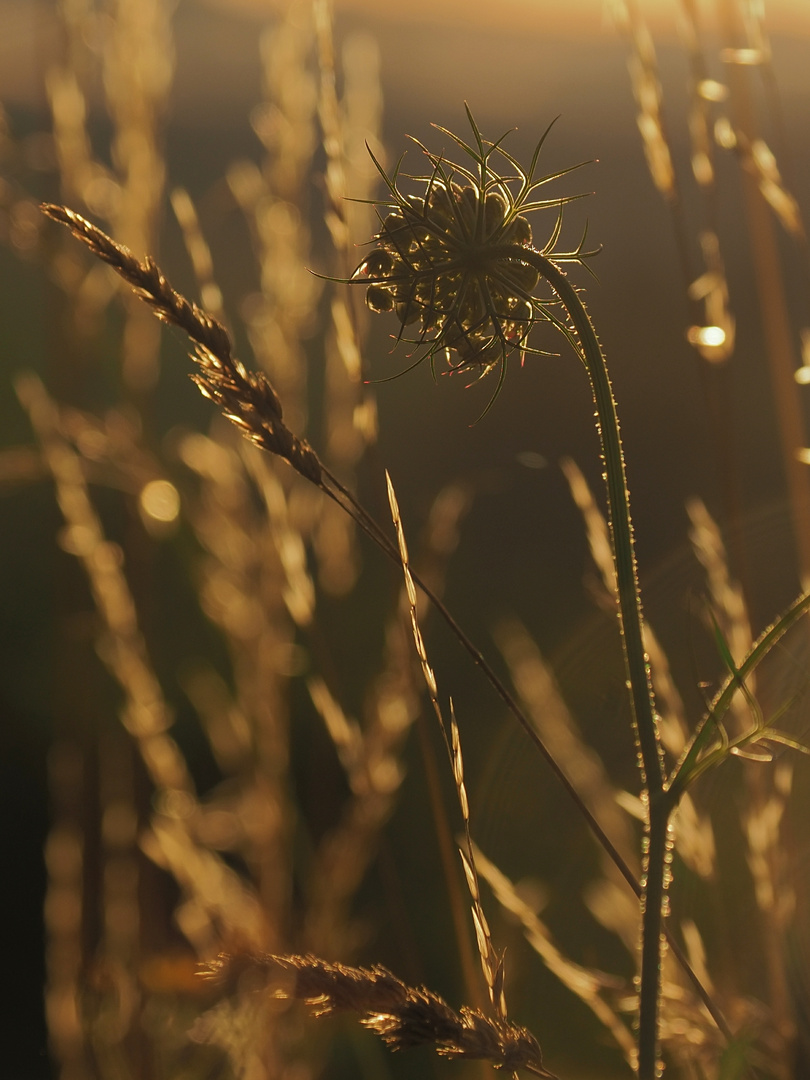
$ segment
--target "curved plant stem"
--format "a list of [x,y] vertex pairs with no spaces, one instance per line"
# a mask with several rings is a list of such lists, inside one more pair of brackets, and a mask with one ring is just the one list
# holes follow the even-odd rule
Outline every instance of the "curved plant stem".
[[564,273],[550,260],[535,250],[511,246],[508,254],[535,267],[552,288],[565,309],[579,345],[580,355],[588,374],[596,406],[598,431],[601,441],[608,500],[608,513],[616,573],[619,617],[633,720],[640,753],[643,785],[648,815],[642,898],[642,949],[639,1012],[639,1050],[638,1073],[641,1080],[654,1080],[658,1071],[658,1020],[667,844],[670,805],[665,796],[665,777],[648,663],[643,644],[643,622],[623,453],[616,405],[605,360],[584,304]]

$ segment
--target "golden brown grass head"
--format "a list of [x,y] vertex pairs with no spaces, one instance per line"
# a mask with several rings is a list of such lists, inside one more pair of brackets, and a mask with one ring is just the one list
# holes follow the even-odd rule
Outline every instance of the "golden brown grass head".
[[276,996],[301,999],[313,1008],[317,1017],[340,1011],[351,1011],[363,1014],[363,1025],[380,1035],[392,1049],[399,1050],[425,1045],[432,1046],[443,1056],[484,1060],[512,1072],[522,1067],[541,1077],[554,1078],[543,1066],[541,1051],[536,1039],[526,1029],[505,1020],[489,1018],[478,1010],[463,1007],[459,1012],[453,1010],[437,995],[423,987],[411,988],[382,966],[365,968],[329,963],[312,956],[279,956],[268,954],[224,954],[201,971],[203,976],[215,980],[227,994],[247,985],[253,990],[264,990]]
[[173,289],[153,259],[148,256],[142,261],[74,211],[51,204],[44,204],[42,209],[49,217],[67,226],[99,258],[109,265],[130,284],[161,320],[184,330],[197,346],[194,356],[200,371],[192,377],[203,394],[221,407],[228,417],[251,441],[288,461],[297,471],[317,485],[321,484],[321,467],[317,456],[308,444],[294,435],[282,420],[282,408],[279,398],[266,376],[261,373],[248,371],[233,357],[230,336],[219,322]]

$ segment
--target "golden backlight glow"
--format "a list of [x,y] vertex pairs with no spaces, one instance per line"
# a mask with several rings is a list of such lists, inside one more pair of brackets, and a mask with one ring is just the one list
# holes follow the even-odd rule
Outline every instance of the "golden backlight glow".
[[[623,0],[577,0],[564,4],[539,3],[535,0],[503,0],[497,5],[471,4],[466,0],[444,0],[439,6],[431,0],[410,0],[407,5],[381,5],[373,0],[335,0],[334,7],[337,13],[361,14],[373,21],[439,24],[452,23],[461,18],[468,28],[493,26],[524,30],[536,29],[546,34],[572,34],[578,37],[602,35],[614,16],[625,7]],[[770,33],[810,36],[807,0],[769,0],[765,12]],[[658,34],[678,34],[681,3],[677,0],[648,0],[640,6],[640,12],[648,26]],[[205,0],[207,6],[259,14],[281,10],[285,7],[284,0]],[[706,4],[702,13],[706,25],[710,24],[713,5]]]
[[718,347],[724,344],[726,340],[726,333],[723,328],[715,325],[708,326],[699,326],[691,327],[688,332],[688,339],[690,343],[697,346],[712,347]]
[[[440,1035],[439,1051],[475,1059],[517,1037],[493,1064],[549,1077],[533,1035],[507,1022],[502,990],[513,994],[509,1015],[533,1017],[548,1065],[562,1076],[659,1077],[657,1041],[670,1075],[712,1076],[748,1057],[772,1080],[810,1057],[810,956],[808,760],[786,752],[810,742],[803,626],[746,662],[754,638],[810,573],[810,494],[810,319],[802,303],[810,209],[805,139],[810,108],[810,0],[185,0],[0,0],[0,243],[15,365],[43,366],[54,393],[34,374],[19,375],[0,470],[11,516],[28,484],[35,502],[16,528],[11,599],[21,632],[7,635],[18,741],[38,777],[13,823],[32,850],[13,879],[38,901],[34,933],[7,966],[46,974],[32,996],[39,1046],[63,1080],[182,1071],[303,1080],[344,1067],[389,1072],[368,1039],[392,1031],[401,1003],[414,1007],[413,1032]],[[434,676],[404,539],[412,531],[424,569],[503,673],[494,696],[440,626]],[[357,1040],[340,1017],[311,1032],[291,996],[299,974],[324,1013],[334,986],[379,990]],[[642,542],[639,556],[657,633],[643,637],[622,451],[598,333],[610,346]],[[577,798],[610,858],[601,858],[563,792],[507,715],[510,709]],[[398,980],[423,969],[460,995],[452,1008]],[[528,228],[529,163],[556,185]],[[453,380],[423,370],[393,382],[433,341]],[[606,505],[581,359],[592,381],[605,449]],[[437,794],[456,794],[458,807],[432,806],[435,749],[451,751]],[[384,511],[383,464],[402,480],[403,514]],[[580,241],[605,248],[595,283],[579,271]],[[734,747],[762,760],[731,762],[719,787],[702,777]],[[494,348],[496,374],[458,406],[450,396],[486,369]],[[678,941],[719,1006],[678,969]],[[540,313],[549,316],[524,364],[520,346]],[[401,974],[345,967],[357,951]],[[509,349],[504,399],[484,418]],[[716,626],[682,600],[705,591]],[[461,822],[462,864],[441,848]],[[672,948],[661,946],[671,877]],[[431,1074],[461,1080],[465,1063],[449,1061]],[[385,563],[395,536],[405,583]],[[556,115],[561,119],[535,161],[531,150]],[[416,761],[431,704],[439,722]],[[386,359],[399,329],[410,358]],[[770,361],[781,382],[772,396],[764,385]],[[154,313],[192,336],[166,335]],[[367,305],[345,286],[362,278]],[[631,659],[624,693],[621,638]]]

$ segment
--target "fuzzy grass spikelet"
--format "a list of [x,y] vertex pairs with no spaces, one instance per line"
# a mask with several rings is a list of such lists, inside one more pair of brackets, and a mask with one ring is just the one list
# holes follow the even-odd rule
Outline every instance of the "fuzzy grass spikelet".
[[430,1045],[442,1056],[485,1060],[512,1073],[520,1068],[553,1080],[554,1076],[543,1067],[541,1050],[534,1036],[525,1029],[506,1020],[487,1017],[479,1010],[463,1007],[456,1013],[442,998],[423,987],[414,988],[407,985],[382,966],[363,968],[329,963],[312,956],[252,954],[223,954],[201,972],[204,977],[216,980],[227,994],[244,987],[256,990],[267,990],[279,997],[303,1000],[313,1008],[317,1017],[340,1011],[351,1011],[363,1014],[362,1024],[383,1038],[387,1045],[397,1050]]
[[101,230],[73,211],[59,205],[43,204],[42,209],[47,216],[64,225],[98,257],[112,267],[152,309],[160,320],[183,330],[197,344],[194,356],[199,371],[192,378],[202,393],[217,404],[246,437],[264,449],[286,459],[295,470],[317,485],[321,485],[322,467],[317,456],[307,443],[293,434],[283,421],[281,403],[269,380],[261,373],[247,370],[232,354],[231,339],[222,324],[174,290],[150,255],[141,262],[125,247],[116,243]]

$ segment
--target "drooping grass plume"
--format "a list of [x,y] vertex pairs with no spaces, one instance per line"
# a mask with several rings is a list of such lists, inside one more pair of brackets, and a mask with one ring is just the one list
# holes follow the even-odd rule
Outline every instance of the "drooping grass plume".
[[488,1018],[478,1010],[463,1007],[456,1013],[437,995],[422,987],[414,988],[407,985],[382,966],[364,968],[328,963],[311,956],[279,956],[267,954],[223,954],[201,972],[206,977],[216,980],[224,992],[233,992],[242,986],[271,993],[275,996],[304,1000],[312,1007],[317,1017],[340,1011],[351,1011],[363,1014],[363,1025],[380,1035],[392,1049],[401,1050],[424,1045],[431,1046],[442,1056],[490,1061],[496,1068],[513,1072],[523,1068],[537,1076],[554,1079],[554,1075],[544,1068],[540,1048],[535,1038],[526,1029],[505,1020]]
[[200,371],[192,377],[203,394],[220,406],[229,418],[249,438],[264,449],[285,459],[300,473],[320,487],[322,471],[318,458],[306,442],[293,434],[283,421],[281,403],[269,380],[261,373],[248,371],[232,355],[230,338],[224,327],[216,320],[175,291],[149,255],[141,262],[126,248],[116,243],[80,215],[63,207],[45,203],[42,210],[51,218],[67,226],[98,257],[108,264],[128,282],[161,320],[181,328],[198,345],[194,357]]

